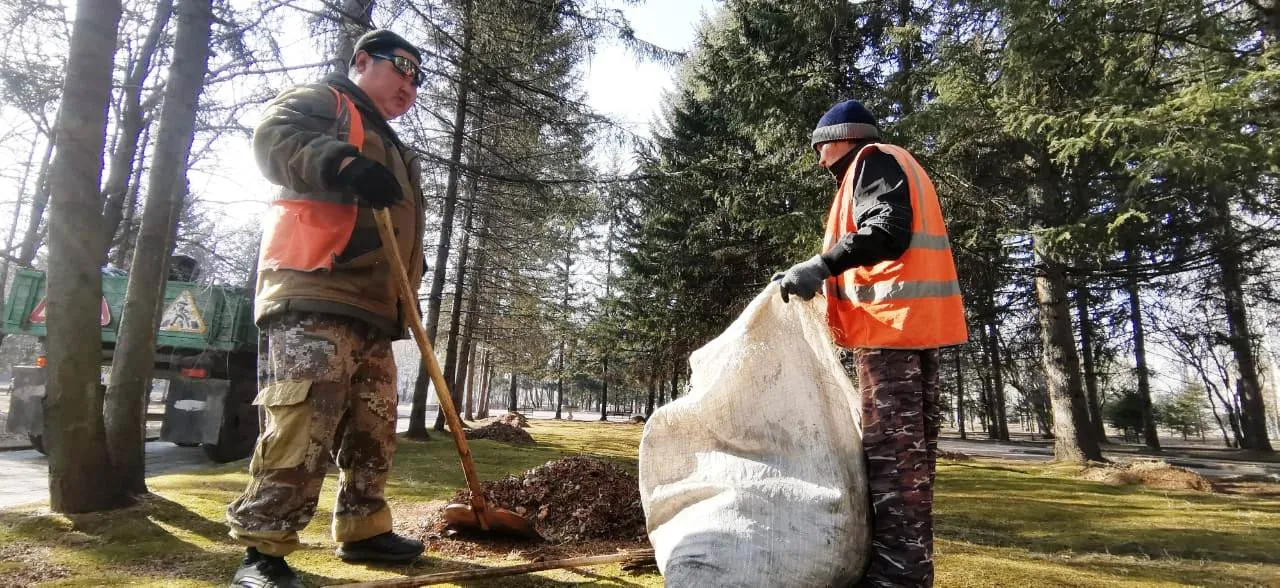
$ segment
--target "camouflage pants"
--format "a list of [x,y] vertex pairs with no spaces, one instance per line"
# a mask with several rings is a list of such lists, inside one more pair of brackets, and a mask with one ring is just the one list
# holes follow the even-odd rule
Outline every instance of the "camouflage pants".
[[940,427],[937,385],[939,354],[937,349],[918,350],[858,349],[842,351],[841,358],[849,377],[856,377],[863,403],[862,425],[864,450],[868,459],[868,476],[872,506],[872,548],[868,567],[858,586],[895,587],[933,586],[933,528],[932,509],[938,432]]
[[397,408],[394,361],[389,340],[361,321],[332,315],[291,312],[269,318],[263,328],[259,352],[259,393],[254,403],[264,408],[267,422],[257,442],[250,465],[252,479],[244,493],[227,507],[227,518],[233,538],[266,554],[284,556],[298,548],[298,534],[313,518],[330,459],[339,467],[339,484],[331,532],[335,541],[356,541],[392,530],[392,520],[383,493],[394,455]]

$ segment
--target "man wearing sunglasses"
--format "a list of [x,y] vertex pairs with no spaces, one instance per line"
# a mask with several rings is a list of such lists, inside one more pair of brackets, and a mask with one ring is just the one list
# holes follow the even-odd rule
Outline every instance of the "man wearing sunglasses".
[[405,252],[415,291],[425,270],[423,250],[423,199],[417,153],[402,143],[387,122],[408,112],[423,80],[418,49],[395,33],[376,29],[357,40],[348,72],[288,89],[268,105],[252,141],[262,174],[279,188],[265,216],[255,302],[255,318],[260,331],[258,360],[259,390],[253,403],[263,408],[267,420],[249,465],[252,482],[226,510],[231,536],[247,547],[243,564],[235,573],[231,586],[269,587],[302,585],[283,558],[299,547],[298,534],[312,519],[330,461],[336,462],[340,476],[331,529],[339,557],[346,561],[409,562],[422,555],[423,543],[394,534],[384,490],[394,455],[397,414],[396,374],[390,342],[405,336],[408,314],[419,310],[400,303],[371,209],[386,208],[391,212],[400,251]]

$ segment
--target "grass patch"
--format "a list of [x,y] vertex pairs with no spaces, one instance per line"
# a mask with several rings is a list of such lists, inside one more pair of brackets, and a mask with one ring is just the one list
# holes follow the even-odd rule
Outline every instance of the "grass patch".
[[[1274,493],[1231,495],[1108,486],[1078,479],[1079,468],[980,460],[941,463],[935,500],[938,586],[1174,586],[1193,585],[1280,586],[1280,502]],[[149,479],[153,496],[132,508],[116,512],[71,516],[55,515],[38,506],[0,513],[0,575],[23,584],[42,579],[50,586],[152,585],[168,588],[226,583],[242,551],[227,538],[222,509],[243,489],[248,479],[242,463]],[[639,425],[534,421],[529,430],[539,445],[518,447],[481,439],[472,444],[481,478],[490,480],[521,472],[565,456],[583,454],[606,458],[635,473]],[[335,484],[329,483],[312,525],[302,534],[304,548],[289,559],[310,585],[363,581],[481,566],[506,565],[522,561],[518,552],[470,560],[435,552],[412,566],[356,566],[338,562],[327,531]],[[425,511],[424,504],[445,502],[464,483],[451,442],[442,434],[426,442],[401,441],[388,493],[400,527]],[[657,574],[630,575],[612,565],[588,569],[557,571],[474,584],[485,586],[661,586]]]

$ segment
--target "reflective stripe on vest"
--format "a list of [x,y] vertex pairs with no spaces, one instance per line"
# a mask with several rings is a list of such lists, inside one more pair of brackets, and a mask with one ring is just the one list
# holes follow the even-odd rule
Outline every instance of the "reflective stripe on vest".
[[[825,286],[828,304],[828,322],[836,343],[847,348],[925,349],[964,343],[968,339],[962,300],[944,220],[933,184],[916,160],[903,148],[885,144],[864,146],[849,169],[857,171],[862,160],[877,149],[894,157],[906,175],[912,209],[912,237],[907,251],[897,259],[884,261],[873,266],[854,268],[828,280]],[[827,221],[825,249],[830,250],[845,235],[857,230],[854,215],[857,191],[861,183],[860,177],[847,177],[835,196]]]
[[[349,204],[298,199],[293,200],[279,199],[272,202],[264,217],[264,228],[258,268],[271,270],[320,271],[332,270],[335,258],[345,250],[355,228],[359,209],[356,203]],[[364,130],[360,114],[350,99],[335,88],[330,87],[337,100],[336,127],[339,138],[362,150],[364,143]]]

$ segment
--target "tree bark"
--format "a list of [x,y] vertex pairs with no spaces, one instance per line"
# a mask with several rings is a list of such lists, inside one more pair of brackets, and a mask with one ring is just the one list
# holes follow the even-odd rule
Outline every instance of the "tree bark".
[[[441,230],[438,242],[428,301],[428,309],[425,329],[428,337],[433,343],[436,339],[447,263],[452,236],[466,123],[469,94],[472,30],[472,0],[465,0],[463,18],[463,36],[459,75],[456,87],[456,97],[450,158],[450,164],[441,211]],[[412,438],[426,437],[425,412],[428,380],[427,370],[421,369],[415,389],[407,435]]]
[[111,254],[112,264],[118,268],[124,268],[131,264],[133,250],[135,246],[137,235],[135,219],[143,177],[144,165],[151,138],[150,126],[146,126],[143,130],[137,151],[136,160],[133,166],[133,175],[129,183],[121,224],[119,241]]
[[1035,239],[1035,256],[1039,272],[1035,279],[1036,295],[1040,318],[1042,343],[1042,363],[1054,416],[1053,431],[1055,439],[1054,452],[1056,460],[1068,462],[1105,461],[1097,442],[1090,433],[1079,366],[1071,329],[1064,268],[1044,252],[1041,238]]
[[[31,209],[28,219],[27,226],[18,256],[18,266],[31,268],[40,244],[40,229],[46,207],[49,203],[53,181],[50,177],[55,149],[57,133],[57,127],[48,138],[42,160],[41,169],[31,203]],[[62,104],[66,104],[65,96]]]
[[371,0],[342,0],[340,7],[333,3],[326,3],[331,16],[338,26],[330,54],[334,56],[330,66],[331,71],[339,73],[345,73],[349,70],[351,60],[354,55],[354,46],[359,37],[365,32],[373,28],[371,17],[375,2]]
[[[51,205],[47,316],[49,364],[45,408],[51,510],[56,512],[76,513],[100,511],[129,505],[133,498],[117,490],[116,472],[107,453],[100,378],[101,348],[99,316],[102,287],[99,265],[103,252],[100,186],[111,80],[121,8],[120,0],[81,0],[77,3],[59,111],[55,127],[59,147],[49,172]],[[32,217],[37,224],[42,213],[33,206]]]
[[[1145,331],[1142,317],[1140,292],[1137,277],[1131,274],[1126,281],[1131,326],[1133,335],[1135,369],[1136,375],[1144,439],[1147,446],[1154,451],[1160,451],[1160,446],[1152,405],[1148,366],[1145,345]],[[1132,251],[1126,251],[1126,262],[1133,266],[1134,262]]]
[[508,412],[518,412],[518,375],[516,372],[512,371],[510,375],[510,385],[508,403]]
[[[457,266],[448,335],[449,339],[446,349],[444,372],[445,379],[456,404],[460,404],[460,391],[456,387],[458,360],[462,307],[465,298],[466,288],[467,266],[471,241],[474,198],[469,200],[464,213],[464,233]],[[434,428],[438,431],[444,431],[445,418],[442,411],[438,410]]]
[[1080,326],[1080,340],[1087,405],[1091,429],[1096,439],[1100,442],[1106,442],[1104,422],[1099,399],[1098,382],[1094,352],[1093,320],[1088,303],[1089,290],[1085,287],[1079,287],[1076,291],[1076,304],[1077,316]]
[[652,416],[655,406],[655,385],[653,377],[651,376],[648,381],[647,400],[645,413],[646,419]]
[[[469,421],[474,420],[474,402],[475,398],[473,380],[473,375],[474,367],[473,362],[467,361],[461,369],[464,375],[463,380],[465,411],[465,419]],[[471,355],[475,350],[468,341],[466,355]]]
[[956,373],[957,423],[958,423],[959,435],[962,440],[967,439],[964,408],[965,396],[961,350],[960,346],[954,349],[954,361]]
[[120,139],[113,152],[108,175],[103,192],[103,197],[106,203],[104,209],[104,239],[109,249],[122,222],[125,201],[129,193],[129,181],[133,176],[133,168],[137,159],[140,138],[144,128],[144,111],[151,108],[151,104],[144,105],[141,98],[143,86],[151,70],[151,63],[172,12],[173,0],[157,0],[154,18],[131,66],[122,89],[119,128]]
[[[466,373],[469,380],[473,361],[472,356],[476,347],[474,336],[478,319],[478,302],[481,295],[480,280],[484,270],[483,265],[485,261],[482,249],[477,260],[477,267],[472,272],[470,291],[467,301],[466,320],[461,336],[464,349],[461,356],[462,360],[458,369],[460,375]],[[467,406],[468,420],[472,420],[471,413],[470,385],[467,386],[468,393]]]
[[1000,349],[999,332],[994,320],[987,324],[988,336],[988,343],[990,347],[993,367],[992,372],[993,387],[992,404],[992,423],[996,432],[994,438],[1002,440],[1010,440],[1007,422],[1007,412],[1004,381],[1003,376],[1003,362]]
[[107,445],[123,491],[136,494],[146,493],[144,469],[144,439],[145,401],[149,394],[154,367],[156,331],[162,304],[172,237],[186,191],[186,166],[194,136],[196,113],[210,54],[210,39],[213,16],[211,0],[178,0],[174,56],[168,75],[154,159],[148,180],[148,197],[133,258],[106,399]]
[[1265,407],[1244,295],[1242,262],[1229,204],[1220,186],[1211,195],[1215,225],[1215,237],[1222,293],[1224,297],[1228,327],[1228,345],[1232,351],[1240,376],[1236,384],[1236,392],[1240,399],[1240,425],[1242,436],[1241,448],[1271,452],[1272,448],[1268,436]]

